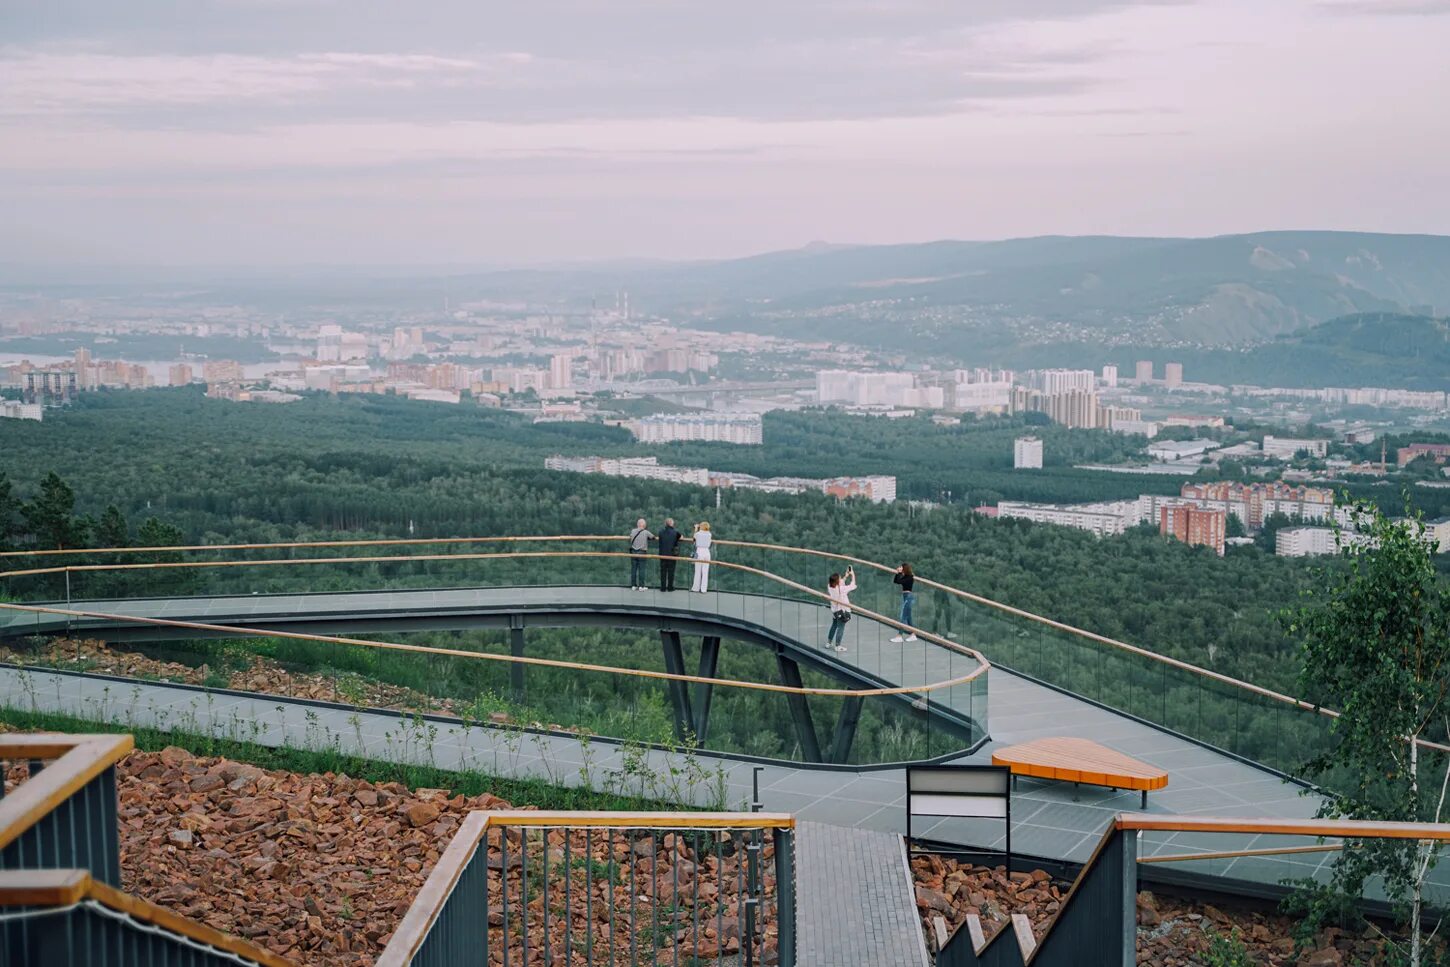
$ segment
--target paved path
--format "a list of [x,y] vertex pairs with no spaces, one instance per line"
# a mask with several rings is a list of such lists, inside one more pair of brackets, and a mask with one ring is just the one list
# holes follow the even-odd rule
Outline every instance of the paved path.
[[882,832],[803,822],[797,824],[797,859],[798,963],[815,967],[860,967],[874,964],[883,967],[926,967],[928,961],[901,836]]

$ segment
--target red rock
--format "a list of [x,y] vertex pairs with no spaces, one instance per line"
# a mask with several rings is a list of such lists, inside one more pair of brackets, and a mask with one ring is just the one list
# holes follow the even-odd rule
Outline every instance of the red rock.
[[415,828],[423,827],[435,821],[440,814],[439,808],[431,803],[419,802],[407,808],[405,814],[410,824]]

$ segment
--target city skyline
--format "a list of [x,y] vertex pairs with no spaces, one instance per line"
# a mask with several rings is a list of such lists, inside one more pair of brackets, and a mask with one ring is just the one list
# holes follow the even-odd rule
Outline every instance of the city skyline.
[[1201,236],[1286,227],[1432,233],[1450,226],[1450,177],[1435,160],[1450,141],[1450,121],[1432,105],[1450,74],[1440,50],[1450,11],[1442,0],[1295,0],[1281,4],[1037,0],[1024,4],[810,4],[713,12],[639,5],[542,4],[500,12],[436,2],[424,12],[312,0],[111,6],[70,0],[6,9],[0,102],[0,197],[10,214],[0,260],[32,263],[313,264],[510,264],[626,256],[708,258],[793,248],[817,239],[866,244],[945,238],[986,239],[1060,233]]

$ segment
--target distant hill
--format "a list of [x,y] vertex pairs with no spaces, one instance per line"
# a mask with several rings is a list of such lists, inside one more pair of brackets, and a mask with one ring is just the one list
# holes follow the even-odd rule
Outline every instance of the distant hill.
[[[937,340],[952,350],[954,331],[986,330],[988,345],[1015,329],[1010,345],[1022,344],[1022,329],[1054,323],[1151,344],[1237,345],[1265,340],[1350,313],[1422,311],[1450,304],[1450,237],[1321,232],[1274,232],[1189,240],[1099,237],[1026,239],[985,243],[957,242],[780,253],[702,266],[677,266],[646,278],[640,299],[693,302],[706,326],[716,322],[769,330],[773,321],[794,316],[792,331],[882,343],[881,332],[870,325],[897,314],[894,341]],[[813,321],[809,316],[827,307],[860,307],[860,316],[838,312]],[[954,325],[947,307],[955,307],[962,320]]]
[[1210,352],[1188,364],[1193,380],[1224,383],[1237,382],[1286,386],[1385,386],[1430,390],[1450,390],[1450,319],[1422,316],[1374,313],[1344,316],[1245,352],[1223,351]]
[[449,287],[489,294],[576,300],[628,290],[634,307],[690,319],[697,327],[777,332],[976,358],[1059,342],[1065,333],[1111,345],[1236,346],[1261,342],[1336,318],[1357,313],[1428,313],[1450,305],[1450,237],[1314,231],[1278,231],[1197,239],[1090,236],[863,246],[813,244],[804,248],[724,261],[595,265],[455,277]]

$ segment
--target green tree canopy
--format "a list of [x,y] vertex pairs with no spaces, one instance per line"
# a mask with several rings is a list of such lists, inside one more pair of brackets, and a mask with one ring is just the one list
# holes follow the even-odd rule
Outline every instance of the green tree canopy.
[[[1304,662],[1299,681],[1305,694],[1341,713],[1332,726],[1330,744],[1306,763],[1306,774],[1322,781],[1335,793],[1322,801],[1319,816],[1360,820],[1439,822],[1444,807],[1450,761],[1428,758],[1419,740],[1444,738],[1450,716],[1450,597],[1437,573],[1421,519],[1391,520],[1375,509],[1359,506],[1353,509],[1353,527],[1366,539],[1347,548],[1348,566],[1326,573],[1322,585],[1305,592],[1306,603],[1288,619],[1288,629],[1300,642]],[[1439,848],[1413,841],[1364,840],[1336,855],[1332,884],[1343,895],[1358,898],[1371,878],[1380,878],[1388,895],[1405,914],[1410,939],[1406,956],[1412,967],[1420,963],[1420,918],[1423,884]]]

